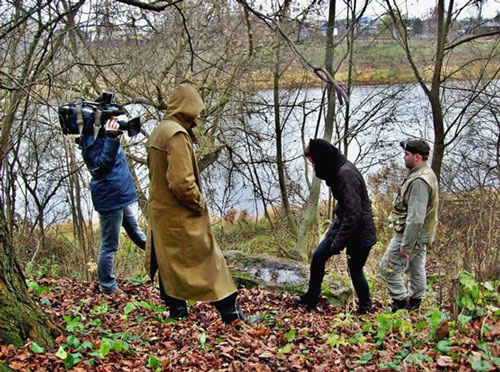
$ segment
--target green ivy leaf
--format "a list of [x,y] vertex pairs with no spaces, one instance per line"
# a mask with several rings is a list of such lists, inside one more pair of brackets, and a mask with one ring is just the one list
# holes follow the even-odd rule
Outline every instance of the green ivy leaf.
[[108,355],[111,350],[111,348],[109,344],[109,342],[101,342],[101,345],[99,350],[99,354],[100,354],[102,358],[104,358]]
[[283,347],[278,349],[278,351],[285,354],[290,352],[291,350],[291,348],[292,344],[288,344]]
[[152,302],[147,302],[142,300],[142,301],[139,302],[139,305],[147,309],[151,309],[153,308],[155,304]]
[[461,314],[458,317],[458,321],[459,321],[462,327],[464,327],[472,318],[472,316],[469,316]]
[[137,308],[134,304],[130,302],[130,303],[127,304],[124,308],[124,314],[127,315],[133,311]]
[[38,345],[37,343],[33,342],[31,346],[31,349],[34,353],[39,354],[44,352],[44,348]]
[[160,362],[155,356],[151,355],[148,360],[148,362],[147,367],[152,368],[162,367]]
[[367,364],[373,357],[372,353],[370,352],[365,352],[361,357],[356,363],[359,365],[363,365],[363,366]]
[[65,360],[66,359],[68,354],[67,353],[64,349],[61,345],[55,355],[57,357],[63,360]]
[[65,361],[64,365],[66,370],[68,370],[72,368],[78,361],[70,354],[68,354],[65,360]]
[[490,291],[495,291],[495,290],[492,283],[489,281],[487,282],[485,282],[484,285],[485,288]]
[[116,340],[113,344],[113,349],[117,352],[119,353],[125,349],[124,345],[122,341]]
[[73,346],[75,349],[79,347],[81,344],[78,338],[73,335],[69,335],[66,340],[66,343],[69,345]]
[[475,361],[471,364],[472,368],[474,371],[485,372],[489,371],[493,368],[491,364],[489,362],[482,360],[478,360],[480,361]]
[[436,346],[436,350],[443,354],[444,354],[448,353],[451,349],[451,346],[449,341],[447,340],[442,340],[438,342]]
[[285,334],[285,338],[290,342],[294,341],[296,334],[294,329],[291,329],[290,331]]
[[89,349],[93,348],[93,346],[92,342],[86,341],[82,343],[81,346],[82,349]]

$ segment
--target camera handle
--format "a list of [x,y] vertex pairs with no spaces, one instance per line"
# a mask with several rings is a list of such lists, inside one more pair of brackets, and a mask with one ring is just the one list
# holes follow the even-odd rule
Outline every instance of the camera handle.
[[[95,112],[95,117],[93,126],[94,132],[94,138],[92,143],[87,146],[80,145],[84,148],[90,148],[95,143],[102,125],[101,124],[102,111],[97,108]],[[83,136],[83,132],[84,122],[82,109],[83,105],[82,104],[82,100],[79,100],[76,104],[75,108],[76,112],[76,121],[79,129],[80,137],[81,139]]]

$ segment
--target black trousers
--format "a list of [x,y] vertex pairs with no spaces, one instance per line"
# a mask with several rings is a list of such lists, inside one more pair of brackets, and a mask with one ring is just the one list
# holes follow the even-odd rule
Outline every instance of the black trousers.
[[[167,306],[174,308],[187,307],[187,302],[184,300],[178,299],[168,295],[165,291],[162,282],[161,277],[159,277],[160,296]],[[219,311],[230,311],[235,309],[236,302],[237,292],[235,292],[230,295],[218,301],[211,302],[212,305],[216,306]]]
[[167,306],[168,306],[175,309],[183,307],[187,307],[187,302],[184,300],[179,299],[169,296],[165,291],[162,282],[161,277],[159,277],[159,282],[160,296]]
[[[370,307],[371,305],[369,286],[363,271],[364,266],[372,246],[366,247],[356,244],[352,244],[347,247],[347,259],[348,267],[354,289],[359,300],[359,307]],[[333,238],[329,236],[323,239],[315,250],[312,257],[310,268],[310,275],[309,288],[305,297],[312,301],[317,299],[321,292],[321,286],[325,272],[325,266],[327,261],[334,253],[331,248]]]

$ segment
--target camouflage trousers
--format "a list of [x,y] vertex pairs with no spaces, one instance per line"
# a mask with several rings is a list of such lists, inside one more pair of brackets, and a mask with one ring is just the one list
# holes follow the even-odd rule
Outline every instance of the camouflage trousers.
[[[417,244],[409,254],[411,258],[407,259],[400,255],[400,250],[403,233],[396,233],[392,239],[386,251],[379,264],[379,271],[386,284],[390,297],[395,300],[403,300],[408,297],[416,299],[423,299],[426,287],[426,272],[425,268],[427,243]],[[406,273],[408,277],[408,290],[405,284],[402,273]]]

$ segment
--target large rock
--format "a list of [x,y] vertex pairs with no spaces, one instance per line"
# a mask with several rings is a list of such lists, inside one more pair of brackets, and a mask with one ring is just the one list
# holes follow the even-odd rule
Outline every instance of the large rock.
[[[264,254],[256,256],[249,255],[241,251],[233,250],[224,253],[232,274],[236,283],[240,287],[251,288],[259,285],[272,290],[282,290],[293,294],[302,293],[306,290],[309,276],[309,267],[303,264],[289,261]],[[352,295],[352,290],[345,278],[336,277],[335,275],[326,275],[322,288],[322,295],[326,297],[333,303],[339,305],[344,305],[349,301]]]

